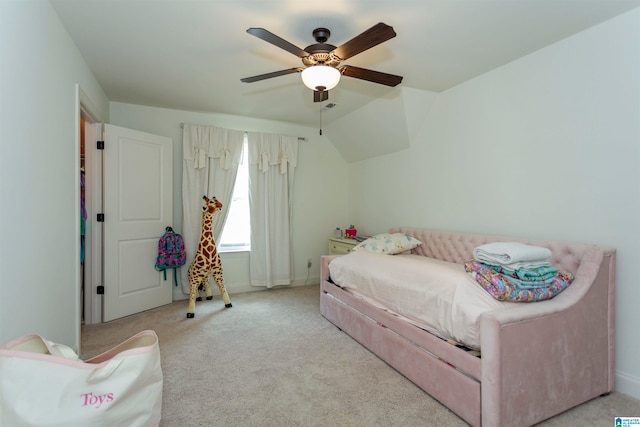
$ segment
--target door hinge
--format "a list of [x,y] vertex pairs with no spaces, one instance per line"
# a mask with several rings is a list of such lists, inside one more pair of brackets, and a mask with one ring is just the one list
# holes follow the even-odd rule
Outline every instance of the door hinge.
[[104,141],[97,141],[97,149],[100,150],[104,150]]
[[97,222],[104,222],[105,218],[105,217],[104,213],[98,213],[97,216]]
[[104,294],[104,287],[103,285],[99,285],[98,287],[97,285],[97,294],[102,295]]

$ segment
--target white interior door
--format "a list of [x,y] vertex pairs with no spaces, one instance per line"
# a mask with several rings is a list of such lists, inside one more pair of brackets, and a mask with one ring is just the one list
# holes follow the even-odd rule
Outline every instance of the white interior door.
[[154,269],[157,254],[158,240],[167,226],[172,225],[172,139],[105,124],[104,171],[104,295],[103,320],[108,321],[172,302],[172,280],[163,280],[162,274]]

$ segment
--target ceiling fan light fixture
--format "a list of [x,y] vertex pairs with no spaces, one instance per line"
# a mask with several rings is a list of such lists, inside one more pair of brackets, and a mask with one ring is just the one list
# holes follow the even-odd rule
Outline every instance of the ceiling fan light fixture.
[[324,65],[316,65],[305,68],[301,73],[302,81],[309,88],[316,91],[318,87],[324,87],[324,90],[329,90],[333,88],[338,84],[341,74],[339,70],[333,67]]

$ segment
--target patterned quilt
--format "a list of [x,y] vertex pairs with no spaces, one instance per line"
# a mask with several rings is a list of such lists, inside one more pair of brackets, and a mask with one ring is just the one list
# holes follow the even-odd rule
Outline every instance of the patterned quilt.
[[521,302],[531,302],[547,300],[552,298],[568,287],[574,279],[574,275],[569,272],[558,270],[554,276],[535,285],[530,282],[523,282],[520,275],[505,274],[498,271],[490,265],[474,261],[469,261],[465,263],[465,270],[470,273],[475,280],[490,294],[496,299],[500,301]]

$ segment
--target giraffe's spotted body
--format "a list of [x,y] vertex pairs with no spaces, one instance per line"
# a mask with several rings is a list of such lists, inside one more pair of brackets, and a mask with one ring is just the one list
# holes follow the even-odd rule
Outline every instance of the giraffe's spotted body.
[[228,295],[224,285],[223,270],[219,254],[217,251],[212,231],[212,225],[214,214],[222,208],[222,203],[215,198],[202,197],[205,202],[202,215],[202,232],[197,251],[193,260],[188,270],[188,275],[190,286],[189,309],[186,317],[191,318],[195,316],[195,302],[199,295],[200,286],[204,289],[207,299],[212,299],[212,292],[208,280],[209,274],[213,276],[219,288],[226,307],[232,306]]

